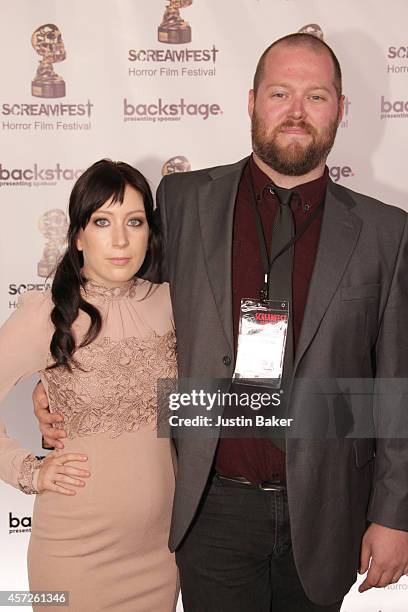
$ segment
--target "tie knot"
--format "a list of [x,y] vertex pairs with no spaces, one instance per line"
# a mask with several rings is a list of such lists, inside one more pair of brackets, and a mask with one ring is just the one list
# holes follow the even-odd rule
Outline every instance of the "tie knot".
[[281,205],[285,206],[289,206],[293,194],[292,190],[280,187],[275,186],[277,185],[271,185],[272,189],[275,193],[278,198]]

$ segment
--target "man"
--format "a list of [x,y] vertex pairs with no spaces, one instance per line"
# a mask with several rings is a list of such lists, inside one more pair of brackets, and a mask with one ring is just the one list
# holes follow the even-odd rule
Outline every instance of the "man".
[[[330,48],[321,40],[306,34],[294,34],[276,41],[261,56],[249,96],[249,112],[252,122],[253,156],[232,165],[165,177],[159,186],[158,197],[177,334],[180,379],[214,380],[213,391],[219,387],[218,379],[232,378],[237,349],[240,302],[244,297],[258,300],[266,278],[270,297],[286,298],[291,303],[284,367],[295,380],[361,378],[404,378],[408,367],[407,213],[331,183],[325,163],[343,113],[340,65]],[[354,582],[357,569],[368,574],[360,590],[395,583],[408,568],[408,444],[403,439],[288,436],[285,446],[272,438],[219,438],[219,428],[213,427],[212,436],[178,439],[178,472],[170,544],[179,564],[185,612],[339,610],[344,596]],[[275,259],[286,262],[283,272],[272,265],[266,274],[261,253],[263,231],[268,253],[289,229],[292,233],[292,244],[285,239]],[[311,413],[301,387],[294,385],[288,410],[296,422]],[[56,417],[37,410],[47,442],[57,439],[56,433],[47,429]],[[288,295],[273,294],[274,286],[283,287],[289,276]],[[292,341],[294,354],[288,358]]]

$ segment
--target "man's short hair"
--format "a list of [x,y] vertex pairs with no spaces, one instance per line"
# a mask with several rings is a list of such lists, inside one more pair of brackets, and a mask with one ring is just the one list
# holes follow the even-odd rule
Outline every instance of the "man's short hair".
[[293,33],[280,38],[271,44],[262,54],[258,62],[254,77],[253,86],[255,97],[263,76],[265,61],[268,54],[271,49],[280,44],[286,45],[292,47],[298,47],[302,46],[307,47],[317,52],[327,52],[330,56],[333,64],[334,74],[333,84],[337,93],[339,99],[342,94],[342,76],[340,64],[334,52],[327,43],[313,35],[304,33]]

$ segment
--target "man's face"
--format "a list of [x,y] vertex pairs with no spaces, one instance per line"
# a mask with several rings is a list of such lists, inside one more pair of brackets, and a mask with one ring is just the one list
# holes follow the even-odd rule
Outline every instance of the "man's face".
[[253,150],[263,162],[281,174],[292,176],[302,176],[324,163],[334,141],[338,125],[341,120],[343,112],[343,98],[339,100],[333,83],[334,69],[332,61],[328,53],[315,51],[307,47],[290,47],[282,43],[271,50],[265,60],[263,75],[256,96],[251,89],[249,96],[249,112],[252,123],[252,134]]

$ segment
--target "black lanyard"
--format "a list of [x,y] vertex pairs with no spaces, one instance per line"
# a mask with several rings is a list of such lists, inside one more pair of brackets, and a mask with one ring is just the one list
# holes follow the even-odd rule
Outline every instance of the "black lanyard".
[[248,161],[247,168],[247,174],[251,197],[251,200],[254,210],[261,258],[264,271],[264,284],[260,292],[260,298],[262,302],[268,299],[269,289],[269,276],[271,272],[273,264],[277,258],[285,252],[295,244],[305,232],[324,206],[324,197],[320,203],[306,220],[295,234],[277,253],[273,254],[273,243],[271,249],[271,255],[269,258],[261,216],[258,209],[253,181],[249,163]]

